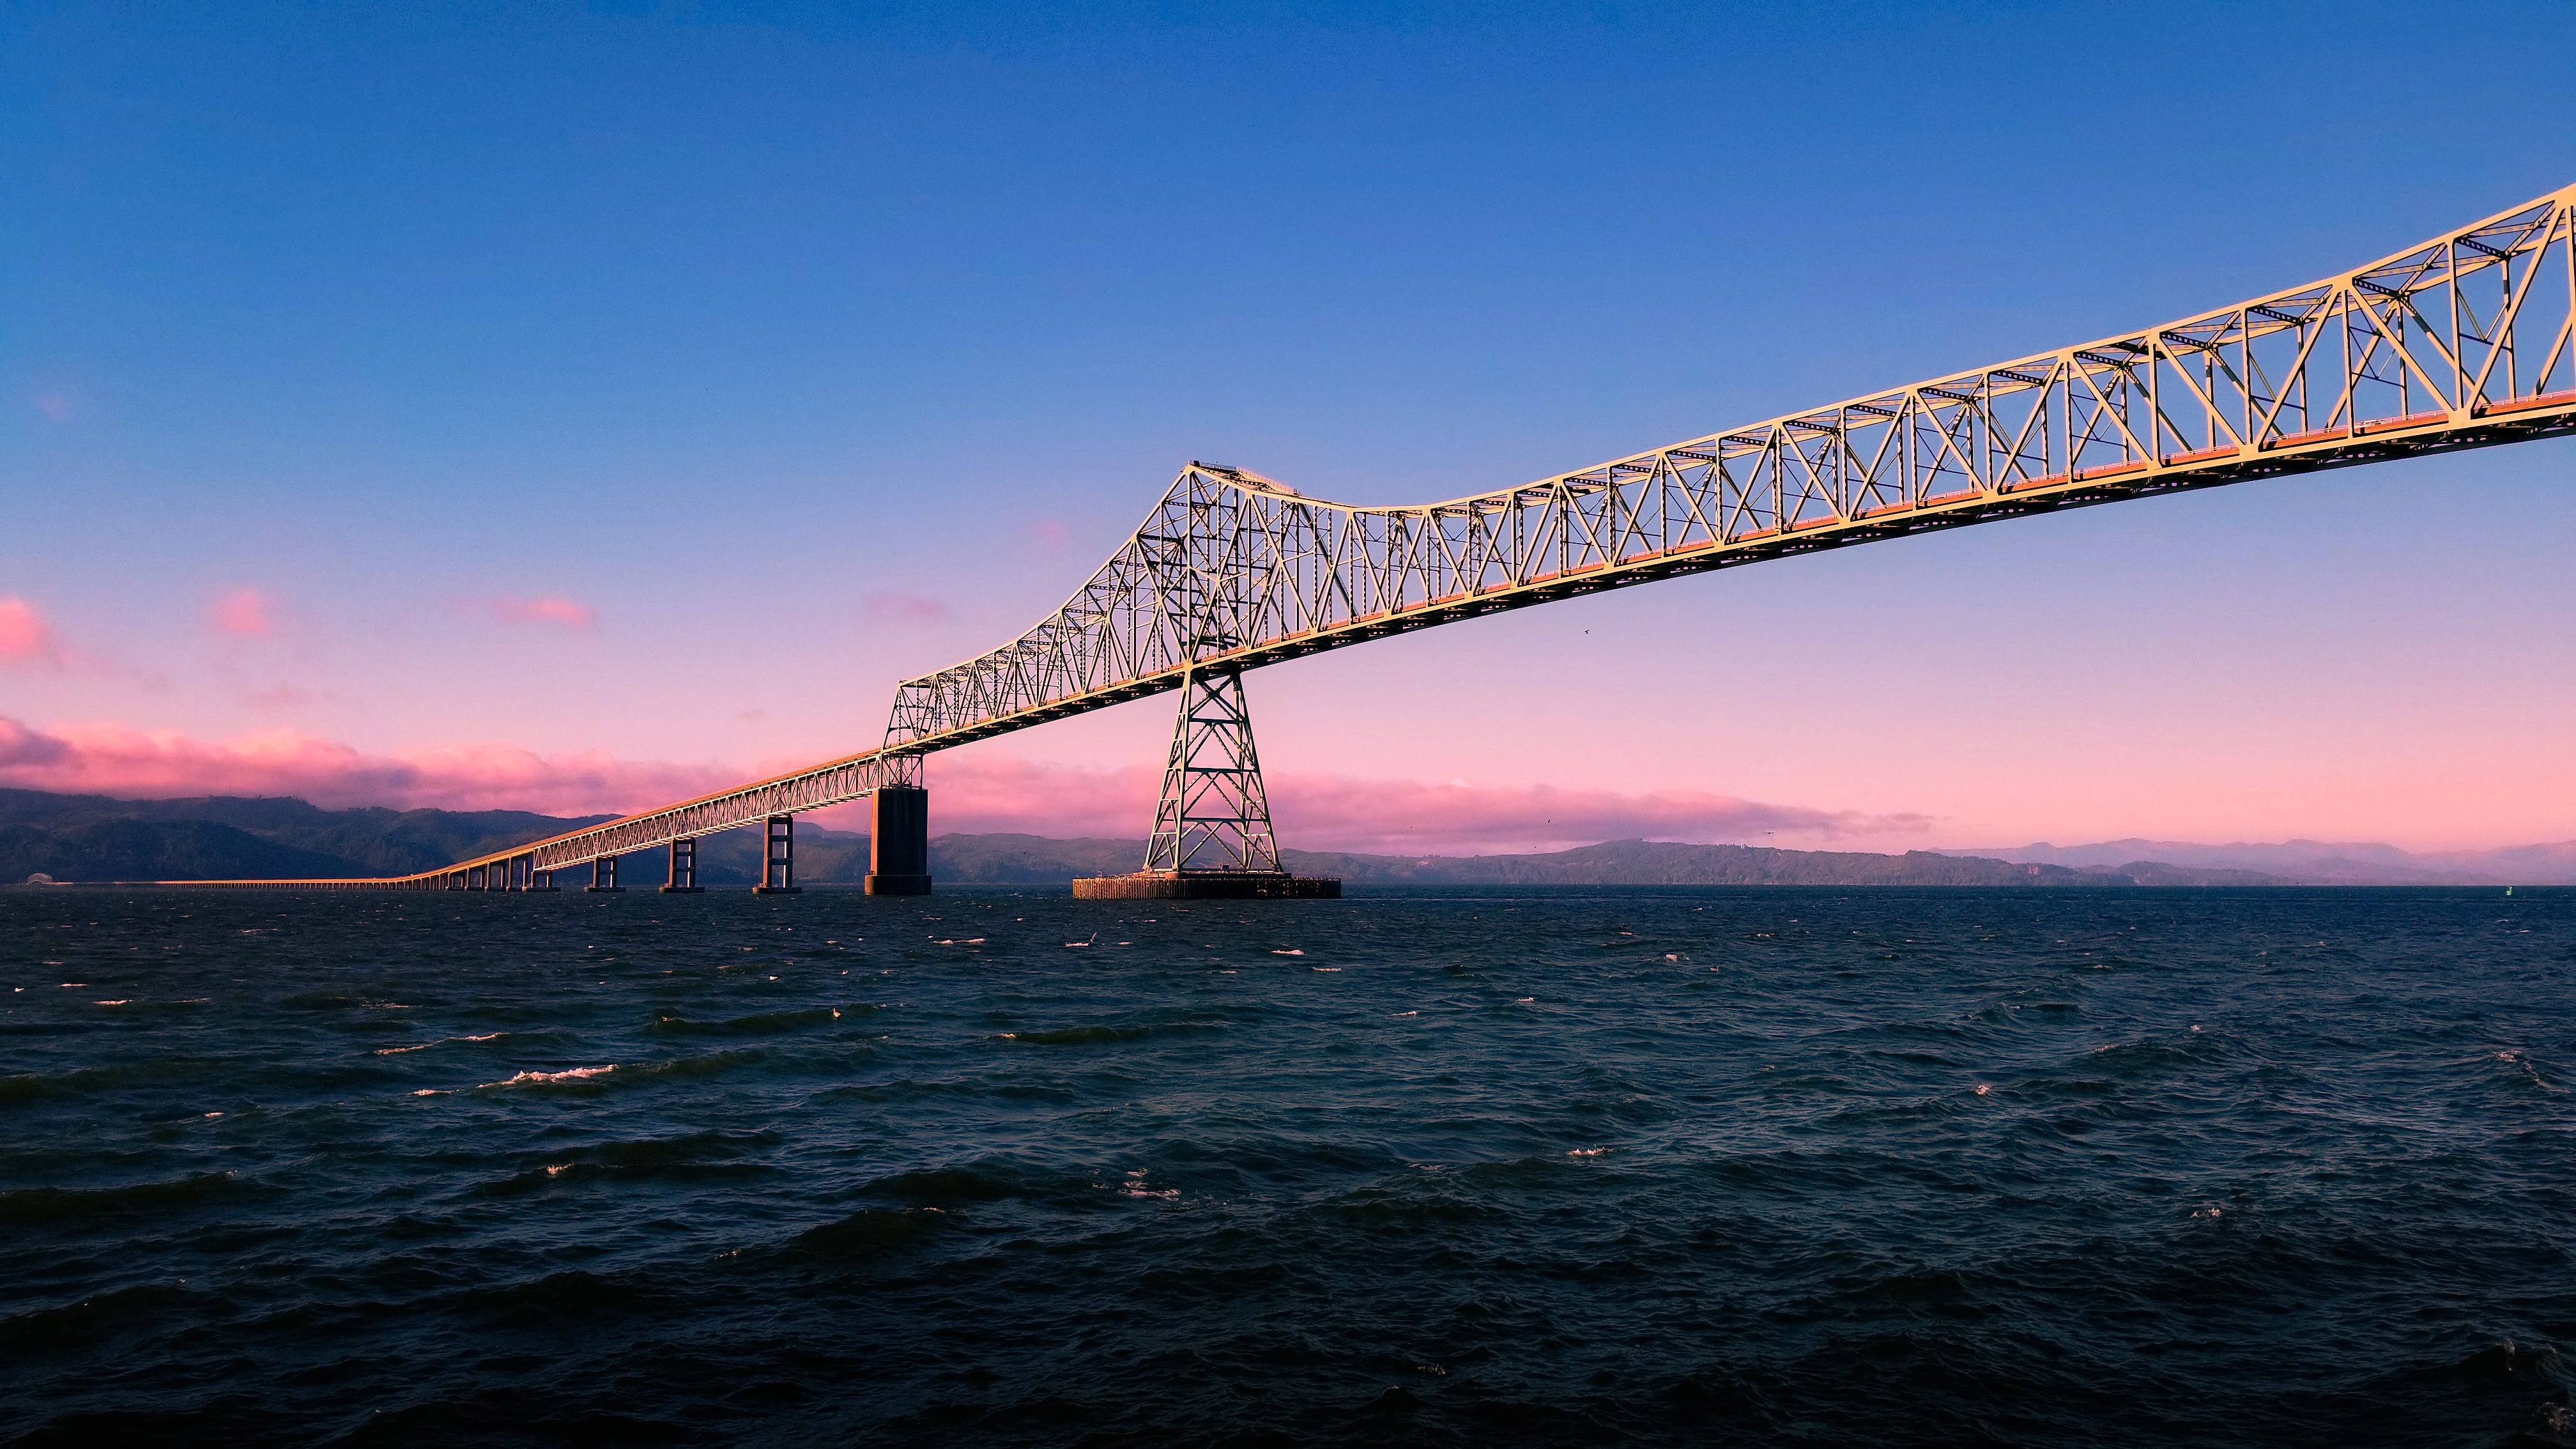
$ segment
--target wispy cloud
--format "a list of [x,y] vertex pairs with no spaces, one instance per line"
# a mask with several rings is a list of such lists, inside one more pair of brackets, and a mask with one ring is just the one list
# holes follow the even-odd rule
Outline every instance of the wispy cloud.
[[876,591],[862,597],[861,614],[871,621],[901,623],[929,623],[943,621],[953,613],[945,601],[932,596],[892,591]]
[[263,637],[276,633],[277,623],[274,598],[258,588],[245,587],[229,591],[216,601],[211,611],[211,621],[216,629],[225,634],[246,637]]
[[547,756],[513,746],[485,744],[375,755],[289,729],[252,732],[214,742],[111,722],[61,724],[39,729],[0,715],[0,785],[139,798],[207,795],[294,795],[331,808],[361,805],[466,809],[510,808],[562,813],[637,810],[706,792],[743,777],[729,768],[622,761],[597,751]]
[[71,391],[60,389],[51,389],[35,394],[31,400],[35,409],[48,418],[58,422],[70,420],[79,409],[78,399]]
[[[562,814],[639,811],[794,766],[790,763],[753,769],[618,759],[598,751],[547,756],[513,746],[487,744],[373,754],[286,728],[212,741],[104,721],[37,728],[0,715],[0,785],[135,798],[216,794],[301,796],[318,805],[522,809]],[[1289,775],[1272,779],[1270,794],[1284,842],[1296,847],[1397,853],[1505,851],[1628,838],[1817,844],[1921,833],[1933,823],[1920,813],[1874,814],[1777,805],[1687,791],[1635,794],[1534,785],[1500,787]],[[1002,756],[934,761],[930,774],[934,831],[1129,838],[1147,833],[1160,772],[1144,766],[1104,771]],[[847,811],[827,821],[840,828],[866,828]]]
[[61,669],[66,658],[52,627],[35,606],[23,597],[0,595],[0,665]]
[[504,598],[491,601],[488,610],[496,620],[506,625],[548,624],[586,631],[597,628],[596,611],[589,606],[566,597],[552,595],[521,598]]
[[1698,791],[1623,792],[1561,788],[1544,784],[1494,786],[1290,775],[1271,788],[1274,818],[1291,843],[1312,839],[1360,851],[1496,850],[1639,838],[1707,843],[1745,842],[1806,845],[1927,832],[1933,818],[1915,812],[1875,813],[1775,804]]
[[[1305,848],[1397,853],[1506,851],[1632,838],[1809,846],[1926,833],[1935,822],[1916,812],[1876,813],[1774,804],[1697,791],[1625,792],[1565,789],[1543,784],[1501,786],[1280,774],[1267,782],[1274,815],[1285,844]],[[936,831],[1126,837],[1146,834],[1159,784],[1159,769],[1142,765],[1106,771],[1002,757],[933,761],[930,774]]]
[[245,688],[236,691],[236,697],[249,706],[261,709],[284,709],[334,697],[326,693],[306,688],[287,681],[281,680],[269,686],[261,688]]

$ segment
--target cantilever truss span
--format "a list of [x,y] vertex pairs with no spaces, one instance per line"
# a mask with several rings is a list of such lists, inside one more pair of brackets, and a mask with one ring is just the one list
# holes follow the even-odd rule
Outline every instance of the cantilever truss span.
[[1510,488],[1426,505],[1364,508],[1315,499],[1242,468],[1193,461],[1140,528],[1056,613],[1001,649],[900,685],[881,749],[411,878],[350,884],[435,886],[466,870],[518,859],[544,871],[857,797],[888,783],[913,783],[922,754],[1178,687],[1195,671],[1242,669],[1456,620],[1696,572],[2043,511],[2576,432],[2576,185],[2339,276],[2170,323],[1878,392]]

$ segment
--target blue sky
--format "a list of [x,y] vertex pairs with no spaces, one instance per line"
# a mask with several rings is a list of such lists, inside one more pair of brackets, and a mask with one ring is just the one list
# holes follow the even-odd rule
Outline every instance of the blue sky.
[[[221,738],[282,729],[376,755],[490,743],[730,769],[842,752],[875,739],[893,682],[1000,643],[1062,598],[1190,457],[1241,463],[1330,498],[1409,502],[1498,486],[1872,388],[2167,318],[2335,271],[2576,180],[2576,8],[2554,0],[2446,16],[2400,6],[1991,5],[1758,7],[9,6],[0,26],[0,592],[38,608],[62,647],[53,665],[0,674],[0,715]],[[2542,444],[1975,530],[1568,604],[1270,670],[1254,686],[1273,770],[1635,791],[1683,788],[1833,809],[1931,812],[1959,835],[2354,832],[2454,845],[2576,834],[2576,805],[2462,810],[2440,760],[2530,746],[2576,725],[2569,444]],[[1102,768],[1160,754],[1156,702],[978,748]],[[2109,734],[2136,760],[2123,787],[2076,751],[1927,767],[1902,740]],[[573,600],[593,627],[510,626],[507,600]],[[2273,800],[2256,785],[2309,756],[2333,768]],[[244,590],[263,601],[258,631],[209,624]]]

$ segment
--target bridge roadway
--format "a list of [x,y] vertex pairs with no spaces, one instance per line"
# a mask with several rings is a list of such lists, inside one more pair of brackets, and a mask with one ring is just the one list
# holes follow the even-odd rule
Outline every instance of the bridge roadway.
[[2167,324],[1857,397],[1511,488],[1425,505],[1362,508],[1313,498],[1240,467],[1191,462],[1135,534],[1053,615],[1007,646],[899,686],[885,742],[872,750],[413,875],[365,880],[219,883],[363,888],[542,888],[556,871],[865,797],[908,795],[919,819],[922,757],[944,748],[1177,688],[1193,669],[1245,669],[1457,620],[1692,573],[2029,514],[2576,433],[2576,184],[2350,272]]

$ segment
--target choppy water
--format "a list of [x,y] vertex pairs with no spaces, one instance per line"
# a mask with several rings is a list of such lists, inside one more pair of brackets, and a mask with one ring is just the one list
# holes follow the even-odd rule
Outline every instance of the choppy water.
[[2563,1345],[2576,1336],[2576,892],[1656,890],[1171,906],[963,892],[929,898],[322,896],[68,890],[0,894],[0,1439],[413,1443],[1031,1443],[2544,1444],[2570,1441]]

